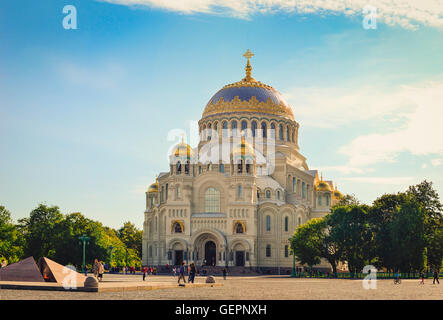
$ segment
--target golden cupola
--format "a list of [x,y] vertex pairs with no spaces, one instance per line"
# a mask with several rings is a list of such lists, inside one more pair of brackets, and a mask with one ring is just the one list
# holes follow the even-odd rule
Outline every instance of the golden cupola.
[[191,147],[191,146],[184,142],[184,138],[182,135],[182,141],[173,148],[172,155],[175,157],[185,158],[189,158],[193,157],[194,153],[192,148]]
[[208,117],[228,114],[233,113],[258,113],[263,115],[283,117],[290,120],[294,120],[294,116],[291,108],[279,92],[272,87],[254,79],[251,74],[253,70],[249,60],[255,55],[248,49],[244,56],[247,60],[247,64],[245,68],[246,76],[240,81],[226,85],[215,94],[208,102],[203,112],[202,119]]
[[344,196],[343,195],[337,188],[337,185],[335,185],[335,190],[334,188],[333,194],[334,198],[339,199],[340,199]]
[[246,142],[244,136],[242,136],[241,142],[234,147],[232,153],[233,157],[235,158],[239,157],[244,158],[253,158],[255,154],[253,146],[250,143]]
[[159,189],[159,185],[157,179],[156,182],[155,182],[149,186],[149,187],[147,191],[147,193],[157,193]]
[[321,180],[315,184],[315,190],[318,191],[328,192],[332,192],[331,186],[330,186],[327,182],[323,181],[323,177],[321,175]]

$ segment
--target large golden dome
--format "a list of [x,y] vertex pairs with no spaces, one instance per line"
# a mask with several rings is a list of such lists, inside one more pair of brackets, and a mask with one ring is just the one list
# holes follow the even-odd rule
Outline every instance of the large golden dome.
[[246,67],[246,77],[239,81],[225,86],[220,90],[210,99],[203,112],[202,118],[215,115],[219,115],[233,113],[257,113],[265,115],[278,116],[284,117],[294,121],[294,116],[291,108],[279,92],[272,87],[254,79],[251,75],[252,67],[248,59],[254,55],[248,50],[244,55],[248,60]]

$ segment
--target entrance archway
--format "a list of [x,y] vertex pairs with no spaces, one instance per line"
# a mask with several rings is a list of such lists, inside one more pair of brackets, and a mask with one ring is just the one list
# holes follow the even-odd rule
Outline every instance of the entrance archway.
[[205,243],[205,257],[206,265],[216,265],[216,255],[217,251],[216,248],[216,244],[212,241],[210,240]]

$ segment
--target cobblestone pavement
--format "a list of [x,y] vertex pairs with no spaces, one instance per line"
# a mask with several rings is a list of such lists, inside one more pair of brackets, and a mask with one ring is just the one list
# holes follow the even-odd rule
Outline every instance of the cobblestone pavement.
[[[230,299],[234,300],[249,299],[280,299],[289,300],[298,299],[305,300],[328,299],[350,299],[354,300],[379,299],[383,300],[396,299],[431,300],[443,300],[443,284],[433,285],[431,279],[427,279],[424,285],[419,284],[420,280],[403,280],[400,285],[395,285],[392,280],[377,280],[377,289],[367,290],[362,287],[362,280],[316,279],[304,279],[273,276],[261,276],[257,277],[230,277],[226,280],[216,276],[216,282],[224,283],[224,286],[208,288],[185,288],[179,287],[171,289],[165,289],[145,291],[111,292],[95,293],[17,290],[0,289],[0,300],[8,299],[73,300],[103,300],[121,299],[126,300],[149,300],[166,299],[193,300],[216,299]],[[142,281],[140,275],[105,275],[104,281]],[[176,282],[177,280],[171,276],[148,276],[147,281],[167,281]],[[195,282],[204,282],[205,277],[197,277]]]

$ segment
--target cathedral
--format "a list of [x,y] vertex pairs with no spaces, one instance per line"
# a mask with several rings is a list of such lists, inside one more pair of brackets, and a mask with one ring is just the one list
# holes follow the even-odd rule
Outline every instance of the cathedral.
[[[293,263],[289,240],[298,226],[313,218],[322,217],[329,213],[331,208],[342,196],[332,182],[324,180],[317,171],[309,169],[306,159],[301,153],[298,142],[299,123],[295,120],[291,107],[277,90],[253,78],[250,60],[253,55],[249,50],[243,55],[247,60],[245,77],[240,81],[226,85],[211,97],[205,108],[199,121],[199,144],[194,149],[183,140],[175,146],[170,155],[169,171],[160,173],[155,181],[146,192],[146,204],[142,248],[143,253],[142,264],[154,266],[177,265],[184,261],[195,262],[197,266],[241,267],[270,272],[292,269]],[[319,267],[328,268],[328,264],[322,263]]]

